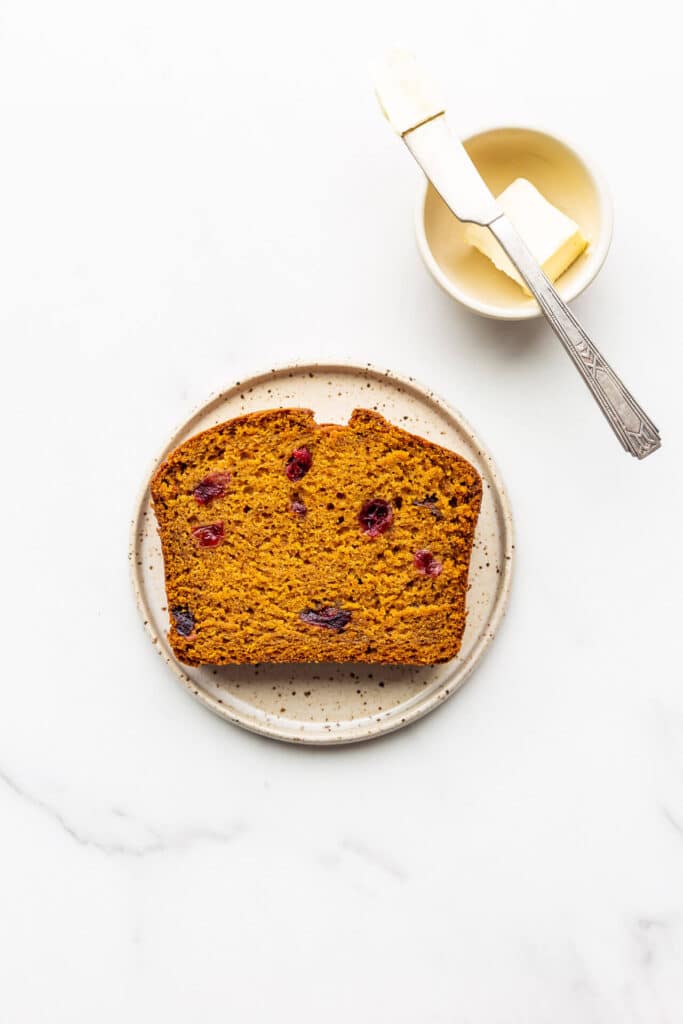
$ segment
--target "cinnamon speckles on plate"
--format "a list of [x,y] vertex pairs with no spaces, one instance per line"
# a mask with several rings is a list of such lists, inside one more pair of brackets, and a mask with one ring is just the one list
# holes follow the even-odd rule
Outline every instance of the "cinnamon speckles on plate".
[[[269,372],[227,390],[200,409],[169,442],[167,452],[202,429],[245,413],[269,408],[297,406],[314,409],[318,423],[346,423],[353,408],[375,406],[386,418],[457,452],[474,464],[484,480],[484,495],[472,555],[467,624],[460,653],[454,661],[432,667],[387,666],[367,664],[271,664],[198,668],[182,666],[173,658],[166,635],[168,626],[161,554],[154,518],[149,514],[149,493],[143,492],[131,533],[131,566],[138,603],[155,647],[193,697],[230,722],[274,738],[304,744],[336,744],[367,739],[406,726],[442,703],[462,685],[488,646],[502,617],[510,588],[514,552],[510,512],[498,473],[487,452],[458,414],[408,380],[399,380],[387,372],[341,366],[304,366]],[[395,515],[413,515],[426,533],[421,547],[392,555],[412,567],[416,587],[432,587],[436,584],[412,565],[417,550],[427,551],[448,570],[448,560],[437,541],[440,524],[429,501],[423,506],[412,506],[413,495],[407,494],[397,514],[396,494],[374,494],[370,482],[367,501],[378,497],[390,504]],[[392,530],[377,539],[365,537],[357,519],[359,508],[338,525],[375,553],[391,544]],[[224,521],[224,530],[231,528],[224,511],[226,498],[218,496],[204,506],[197,502],[197,527]],[[194,632],[202,625],[181,616],[192,609],[175,608],[174,626]],[[309,476],[305,475],[301,494],[293,481],[290,499],[308,505]],[[333,492],[325,499],[337,507],[325,514],[338,519],[343,501]],[[458,495],[452,505],[439,503],[438,509],[446,518],[457,514]],[[303,530],[309,529],[311,510],[296,523]],[[210,549],[196,552],[199,559],[221,556]],[[326,631],[333,643],[347,635]],[[431,497],[432,490],[416,496],[417,502]],[[325,629],[301,623],[302,630]],[[296,449],[282,455],[285,464]],[[457,705],[442,713],[457,714]],[[299,512],[289,509],[293,518],[299,519]],[[300,605],[292,614],[307,610]],[[311,593],[312,599],[328,595]],[[320,608],[312,601],[308,609]]]

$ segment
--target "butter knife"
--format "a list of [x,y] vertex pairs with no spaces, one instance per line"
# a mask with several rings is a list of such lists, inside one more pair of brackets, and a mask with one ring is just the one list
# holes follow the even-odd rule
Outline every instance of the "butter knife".
[[399,135],[441,198],[460,221],[476,223],[489,229],[518,270],[625,450],[642,460],[661,446],[658,430],[604,358],[556,290],[486,185],[458,138],[447,124],[444,104],[437,89],[418,66],[412,54],[402,50],[393,50],[375,67],[375,87],[378,100],[389,123]]

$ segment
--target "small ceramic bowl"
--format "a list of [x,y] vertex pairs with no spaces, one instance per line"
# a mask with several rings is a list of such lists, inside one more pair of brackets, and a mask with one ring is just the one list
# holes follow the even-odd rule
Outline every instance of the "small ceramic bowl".
[[[555,286],[566,302],[579,295],[593,280],[604,262],[611,242],[613,219],[611,199],[601,174],[573,148],[559,138],[538,130],[518,127],[500,127],[478,133],[464,140],[465,148],[493,193],[497,195],[516,178],[523,177],[531,181],[548,200],[578,223],[589,242],[587,249],[558,279]],[[427,181],[417,202],[416,231],[419,250],[429,271],[446,292],[470,309],[485,316],[505,320],[522,320],[540,316],[540,310],[535,301],[525,295],[516,283],[494,267],[486,257],[467,243],[464,237],[465,225],[456,219]]]

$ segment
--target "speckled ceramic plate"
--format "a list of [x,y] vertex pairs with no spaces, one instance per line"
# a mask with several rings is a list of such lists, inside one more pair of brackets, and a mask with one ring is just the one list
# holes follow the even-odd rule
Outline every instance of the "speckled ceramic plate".
[[143,491],[132,526],[131,555],[135,592],[144,623],[158,651],[192,695],[217,714],[235,724],[273,738],[307,744],[337,744],[367,739],[401,728],[435,708],[460,687],[481,658],[501,622],[509,592],[514,548],[511,515],[499,475],[490,455],[460,415],[412,381],[368,367],[302,365],[269,372],[237,384],[207,402],[172,437],[155,465],[172,449],[197,432],[238,415],[267,408],[295,406],[313,408],[318,422],[346,423],[354,407],[371,407],[399,426],[462,454],[476,466],[484,481],[483,501],[472,554],[467,624],[459,657],[448,663],[431,667],[412,667],[353,664],[277,664],[189,668],[176,661],[166,638],[168,628],[162,556],[148,488]]

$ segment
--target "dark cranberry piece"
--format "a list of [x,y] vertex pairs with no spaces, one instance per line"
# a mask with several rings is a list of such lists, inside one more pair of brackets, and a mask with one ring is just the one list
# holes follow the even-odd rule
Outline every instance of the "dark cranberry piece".
[[192,492],[199,505],[207,505],[215,499],[223,496],[226,492],[229,486],[231,478],[230,474],[226,472],[215,472],[208,475],[196,486]]
[[359,521],[365,533],[371,537],[376,537],[388,530],[393,521],[393,511],[389,502],[377,498],[364,502],[359,515]]
[[302,447],[294,450],[286,463],[285,472],[289,480],[294,482],[300,480],[308,471],[311,467],[312,461],[312,457],[311,453],[307,447]]
[[307,513],[307,508],[303,501],[296,495],[290,502],[290,510],[293,515],[297,517],[304,517]]
[[193,615],[186,606],[177,606],[171,609],[171,613],[177,633],[184,637],[189,637],[193,634],[195,627],[195,621]]
[[192,530],[192,535],[196,543],[199,547],[215,547],[221,542],[224,536],[224,525],[222,521],[216,523],[200,526]]
[[413,560],[415,568],[422,574],[431,577],[436,577],[440,575],[443,569],[442,564],[432,555],[430,551],[422,549],[415,552]]
[[317,609],[307,609],[300,613],[300,619],[307,624],[325,628],[337,632],[342,632],[351,619],[351,612],[337,606],[330,606]]
[[425,508],[433,515],[436,520],[441,520],[444,516],[437,506],[437,496],[433,494],[427,496],[422,500],[414,500],[412,505]]

